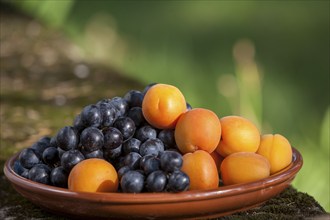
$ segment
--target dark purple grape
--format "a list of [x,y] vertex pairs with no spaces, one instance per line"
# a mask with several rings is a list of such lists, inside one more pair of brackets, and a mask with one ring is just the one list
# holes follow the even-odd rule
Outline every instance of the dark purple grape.
[[86,152],[82,150],[81,152],[82,152],[86,160],[87,159],[94,158],[98,158],[102,159],[104,158],[103,155],[103,151],[99,149],[91,152]]
[[142,106],[142,102],[144,97],[144,94],[137,90],[130,90],[129,92],[125,94],[124,98],[127,102],[130,108],[135,107],[140,107]]
[[57,133],[56,138],[56,142],[58,146],[59,147],[67,151],[67,150],[76,149],[78,145],[79,139],[76,132],[73,128],[73,127],[68,126],[65,126]]
[[157,170],[160,170],[160,163],[159,159],[154,156],[150,155],[143,156],[140,162],[140,166],[142,170],[143,170],[146,175],[148,175],[153,172]]
[[29,169],[24,168],[19,161],[20,160],[15,160],[15,161],[13,165],[13,169],[15,173],[21,176],[21,174],[25,171]]
[[59,157],[61,158],[63,154],[63,153],[67,152],[59,147],[57,147],[57,149],[59,153]]
[[145,118],[144,117],[142,112],[142,108],[140,107],[134,107],[130,109],[129,110],[127,114],[127,117],[131,118],[134,122],[136,127],[138,127],[146,122]]
[[148,84],[144,89],[142,93],[145,95],[150,88],[155,85],[159,83],[150,83],[152,84]]
[[20,175],[24,178],[29,179],[29,169],[25,169],[23,173]]
[[82,120],[81,114],[78,114],[75,118],[73,122],[73,127],[79,132],[80,132],[86,127],[83,121]]
[[125,158],[124,161],[125,166],[129,166],[132,169],[138,169],[140,166],[140,162],[141,156],[140,154],[135,152],[132,152],[128,154],[123,158]]
[[188,175],[183,172],[179,170],[177,170],[170,174],[170,175],[168,179],[168,182],[166,187],[168,191],[173,192],[180,192],[188,190],[190,184],[190,180]]
[[86,127],[99,127],[102,123],[102,118],[100,110],[98,106],[96,105],[89,105],[85,107],[84,108],[81,113],[81,119],[85,126]]
[[173,151],[165,151],[161,154],[160,159],[160,163],[162,170],[166,171],[167,172],[172,172],[181,168],[183,163],[182,155],[180,153]]
[[149,139],[142,144],[141,143],[140,150],[140,155],[142,156],[149,155],[149,154],[157,156],[162,152],[164,151],[164,145],[162,141],[156,138],[157,139]]
[[120,181],[122,177],[126,172],[131,170],[132,169],[128,166],[124,166],[120,168],[117,173],[118,173],[118,178]]
[[144,142],[149,139],[155,139],[157,136],[157,131],[155,129],[148,125],[144,126],[138,129],[135,134],[136,135],[134,136],[142,142]]
[[120,117],[116,119],[113,126],[117,128],[122,134],[123,135],[123,139],[124,141],[129,139],[129,138],[133,137],[134,133],[135,133],[136,127],[134,122],[131,118],[127,117]]
[[89,127],[85,129],[84,129],[81,134],[80,137],[80,144],[82,149],[86,152],[90,152],[98,150],[103,148],[104,142],[104,136],[102,132],[97,128],[93,127]]
[[68,172],[65,171],[63,167],[57,167],[53,169],[50,174],[50,181],[53,186],[61,187],[63,188],[67,188],[68,186]]
[[114,149],[120,146],[123,142],[123,136],[121,132],[121,131],[116,128],[112,127],[106,128],[108,129],[103,130],[104,136],[104,149]]
[[122,148],[123,146],[123,152],[125,155],[131,152],[139,152],[140,147],[141,143],[141,141],[135,138],[132,138],[123,143]]
[[41,158],[38,157],[38,156],[33,149],[29,148],[26,148],[22,150],[19,156],[19,161],[22,166],[27,169],[30,169],[37,164],[41,163]]
[[50,137],[44,137],[40,139],[30,147],[36,152],[34,153],[38,154],[38,157],[41,158],[42,156],[43,151],[50,146],[50,139],[51,141]]
[[115,121],[116,117],[117,111],[114,105],[113,105],[109,103],[100,103],[99,106],[99,108],[102,120],[102,127],[108,127],[112,126],[114,121]]
[[60,158],[59,153],[57,149],[58,148],[52,147],[48,147],[50,148],[45,149],[42,155],[43,162],[49,166],[51,167],[55,167],[59,166],[60,162]]
[[145,178],[144,175],[137,171],[131,170],[129,171],[127,171],[122,177],[120,183],[121,188],[123,192],[128,193],[141,193],[144,187],[144,182]]
[[111,161],[116,159],[121,156],[122,152],[122,145],[121,145],[116,148],[112,149],[104,149],[103,154],[104,158],[109,161]]
[[116,115],[117,117],[126,115],[127,112],[129,108],[128,104],[126,100],[120,97],[116,97],[112,98],[110,103],[118,110]]
[[189,110],[187,111],[192,110],[192,106],[187,102],[186,103],[186,109]]
[[146,183],[146,189],[150,192],[160,192],[164,191],[165,188],[167,183],[167,176],[163,171],[159,170],[158,170],[151,173],[147,176]]
[[165,149],[175,148],[176,144],[174,136],[174,130],[170,129],[163,129],[165,130],[161,130],[158,135],[158,139],[159,139],[164,143]]
[[50,176],[51,170],[47,165],[43,164],[38,164],[34,166],[29,170],[28,178],[33,181],[36,182],[45,184],[49,185],[50,183]]
[[69,150],[64,153],[61,158],[61,166],[68,172],[70,172],[73,167],[77,164],[85,159],[82,153],[78,150]]

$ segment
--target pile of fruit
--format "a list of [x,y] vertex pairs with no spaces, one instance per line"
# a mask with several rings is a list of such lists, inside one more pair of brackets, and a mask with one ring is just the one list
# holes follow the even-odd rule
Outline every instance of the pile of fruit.
[[72,125],[63,127],[52,137],[44,137],[28,148],[22,150],[18,158],[14,163],[13,168],[18,175],[36,182],[69,189],[75,191],[98,192],[125,192],[129,193],[152,192],[179,192],[189,190],[197,190],[214,189],[222,185],[227,185],[250,182],[265,178],[285,168],[291,163],[292,157],[291,145],[286,138],[278,134],[274,135],[270,134],[262,135],[253,123],[241,116],[228,116],[220,118],[210,110],[202,108],[191,108],[178,88],[165,84],[150,84],[142,91],[131,90],[123,97],[117,97],[101,100],[95,104],[87,105],[75,118]]

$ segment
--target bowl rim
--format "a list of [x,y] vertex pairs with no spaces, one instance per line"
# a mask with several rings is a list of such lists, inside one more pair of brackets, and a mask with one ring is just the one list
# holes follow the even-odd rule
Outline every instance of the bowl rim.
[[169,203],[208,200],[220,197],[229,197],[245,193],[261,190],[274,185],[280,184],[290,179],[293,179],[303,165],[303,160],[302,156],[298,150],[292,147],[292,162],[284,169],[266,178],[252,182],[225,186],[221,186],[216,189],[208,190],[194,190],[177,193],[168,193],[164,192],[158,193],[131,193],[113,192],[101,193],[81,192],[77,192],[62,188],[43,184],[32,181],[22,177],[15,173],[13,169],[13,165],[20,152],[18,152],[8,159],[7,160],[4,167],[4,174],[11,183],[19,187],[48,196],[61,196],[70,199],[88,200],[90,202],[104,203],[137,204],[162,203]]

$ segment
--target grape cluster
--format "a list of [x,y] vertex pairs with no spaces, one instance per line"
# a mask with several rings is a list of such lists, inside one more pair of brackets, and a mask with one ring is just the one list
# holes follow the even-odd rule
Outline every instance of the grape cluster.
[[153,85],[151,84],[143,91],[131,90],[123,97],[115,97],[111,99],[104,99],[83,108],[81,112],[75,118],[72,125],[61,128],[55,136],[42,138],[30,147],[22,150],[13,167],[16,173],[35,182],[66,188],[68,176],[72,168],[81,161],[90,158],[100,158],[109,161],[117,170],[120,183],[120,191],[134,193],[147,191],[152,192],[160,192],[164,191],[177,192],[184,191],[189,188],[189,177],[180,170],[183,162],[182,156],[177,149],[174,137],[174,130],[166,129],[160,130],[147,123],[142,112],[142,103],[145,92]]

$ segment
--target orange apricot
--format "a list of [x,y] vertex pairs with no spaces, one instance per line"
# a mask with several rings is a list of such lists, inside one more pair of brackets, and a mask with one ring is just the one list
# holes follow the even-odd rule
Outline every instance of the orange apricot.
[[68,182],[68,188],[73,191],[96,192],[116,192],[118,189],[118,176],[116,171],[114,167],[110,163],[102,159],[92,158],[83,161],[74,166],[69,175]]
[[186,102],[184,97],[180,90],[176,87],[171,85],[165,84],[156,84],[149,89],[145,95],[142,104],[142,111],[145,118],[150,124],[157,128],[162,129],[173,129],[175,126],[177,121],[182,113],[186,112]]
[[258,154],[251,152],[238,152],[229,155],[222,161],[221,166],[221,177],[224,184],[225,185],[244,183],[255,181],[268,177],[270,174],[270,165],[268,160],[264,157]]
[[204,150],[210,153],[214,151],[217,146],[221,136],[221,125],[218,116],[213,112],[207,109],[199,108],[195,108],[183,114],[179,119],[175,128],[175,140],[179,150],[183,153],[193,152],[197,150]]
[[189,176],[190,180],[190,186],[189,190],[199,190],[216,189],[219,184],[219,177],[216,165],[210,154],[202,150],[198,150],[192,153],[188,153],[183,156],[183,165],[181,169],[184,172]]
[[279,134],[266,134],[261,137],[261,140],[260,145],[257,152],[257,153],[265,157],[269,160],[271,168],[270,169],[271,174],[275,173],[281,170],[286,167],[291,163],[292,159],[292,150],[291,146],[289,142],[286,138]]
[[256,152],[259,146],[260,142],[260,133],[258,129],[252,122],[245,118],[238,116],[227,116],[220,119],[221,127],[222,125],[222,130],[221,139],[216,149],[219,154],[224,157],[236,152]]
[[220,167],[222,162],[224,158],[218,153],[216,152],[218,151],[214,151],[210,154],[215,162],[216,165],[219,173],[220,173]]

